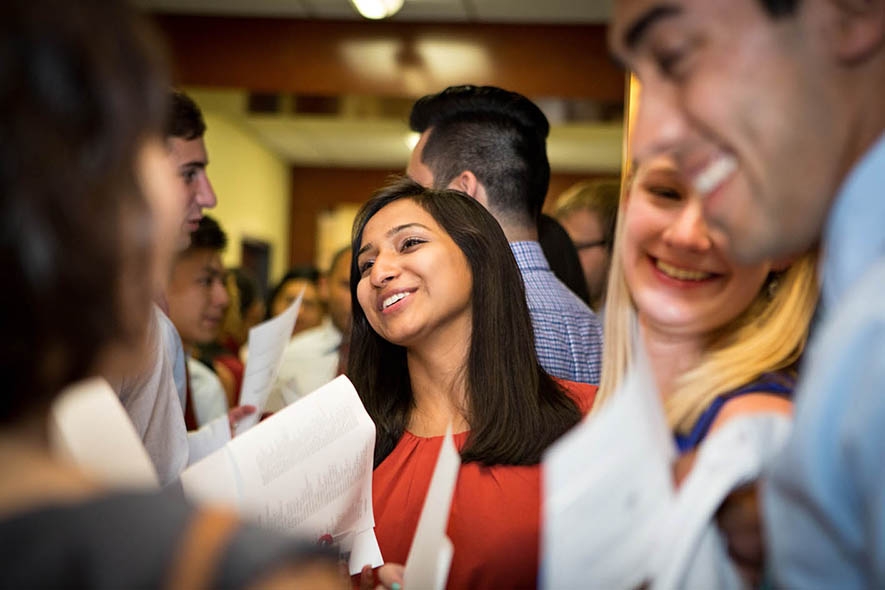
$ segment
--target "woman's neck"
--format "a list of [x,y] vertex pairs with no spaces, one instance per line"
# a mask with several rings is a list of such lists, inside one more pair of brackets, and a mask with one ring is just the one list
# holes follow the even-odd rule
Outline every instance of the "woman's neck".
[[677,379],[686,372],[697,366],[703,351],[703,346],[696,335],[673,334],[658,329],[645,323],[640,318],[640,330],[649,360],[661,398],[665,400],[672,394]]
[[468,403],[467,396],[467,366],[470,333],[465,336],[447,338],[445,342],[437,341],[421,346],[410,347],[407,353],[407,360],[414,404],[407,427],[410,432],[419,436],[436,436],[445,434],[450,423],[455,433],[470,429],[466,416]]

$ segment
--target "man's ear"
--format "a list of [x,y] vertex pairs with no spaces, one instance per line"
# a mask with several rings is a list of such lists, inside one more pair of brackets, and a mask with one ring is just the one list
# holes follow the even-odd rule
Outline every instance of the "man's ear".
[[473,172],[466,170],[463,171],[450,182],[447,188],[457,190],[465,193],[488,209],[488,199],[484,187]]
[[863,62],[882,49],[885,44],[885,0],[830,0],[837,20],[834,33],[836,45],[837,57],[844,62],[850,64]]

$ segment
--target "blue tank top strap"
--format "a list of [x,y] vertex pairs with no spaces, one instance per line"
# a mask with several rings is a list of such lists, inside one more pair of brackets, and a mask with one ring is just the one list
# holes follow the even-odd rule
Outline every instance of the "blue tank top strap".
[[675,438],[679,452],[684,453],[692,450],[697,447],[706,436],[712,424],[723,406],[732,399],[744,395],[763,392],[786,397],[791,397],[795,386],[795,377],[790,373],[786,372],[764,373],[760,378],[736,390],[717,396],[697,420],[690,433],[686,435],[676,434]]

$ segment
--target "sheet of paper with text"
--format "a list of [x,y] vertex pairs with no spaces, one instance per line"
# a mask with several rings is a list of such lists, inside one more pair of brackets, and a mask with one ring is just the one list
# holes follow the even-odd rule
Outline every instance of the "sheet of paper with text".
[[185,492],[192,500],[226,504],[265,527],[317,540],[324,535],[331,535],[335,543],[349,559],[351,574],[358,573],[363,565],[381,566],[383,562],[374,534],[374,520],[372,504],[372,480],[375,427],[347,377],[341,376],[326,385],[271,416],[184,472],[181,478]]

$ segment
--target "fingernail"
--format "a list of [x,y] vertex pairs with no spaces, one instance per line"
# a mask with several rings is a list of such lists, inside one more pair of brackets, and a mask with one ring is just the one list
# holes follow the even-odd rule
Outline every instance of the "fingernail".
[[391,586],[391,590],[401,590],[401,584],[397,582],[393,582]]

